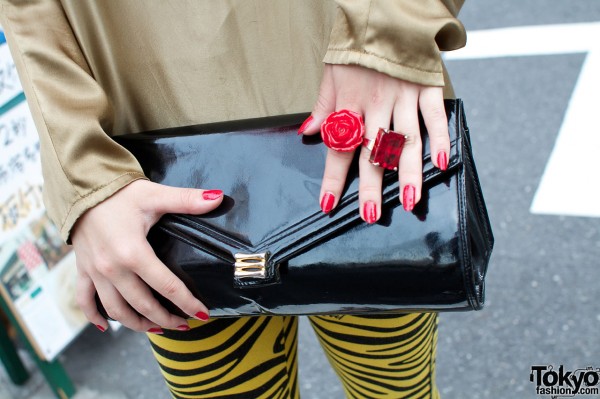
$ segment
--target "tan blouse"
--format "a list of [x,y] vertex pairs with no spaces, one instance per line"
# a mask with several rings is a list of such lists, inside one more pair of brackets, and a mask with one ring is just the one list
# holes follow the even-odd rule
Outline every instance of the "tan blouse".
[[464,0],[159,0],[0,0],[0,23],[5,31],[40,137],[45,203],[49,214],[67,241],[72,226],[83,213],[134,180],[145,177],[133,156],[112,141],[110,136],[152,129],[226,120],[310,111],[316,99],[323,62],[335,64],[358,64],[405,80],[427,85],[445,86],[440,50],[460,49],[466,42],[464,27],[455,17]]

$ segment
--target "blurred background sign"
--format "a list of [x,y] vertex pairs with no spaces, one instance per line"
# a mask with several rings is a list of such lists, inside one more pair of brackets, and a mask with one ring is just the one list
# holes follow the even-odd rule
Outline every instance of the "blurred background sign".
[[46,215],[42,202],[42,178],[39,155],[39,141],[8,47],[5,42],[4,35],[0,33],[0,291],[1,297],[40,358],[51,361],[89,324],[74,302],[74,292],[76,272],[74,255],[68,246],[63,243],[58,231]]

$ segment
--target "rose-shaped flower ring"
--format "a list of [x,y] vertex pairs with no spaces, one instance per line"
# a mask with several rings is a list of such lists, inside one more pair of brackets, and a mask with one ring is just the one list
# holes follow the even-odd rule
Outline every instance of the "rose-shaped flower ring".
[[362,143],[365,130],[362,116],[355,112],[345,109],[331,113],[321,125],[321,135],[324,143],[327,147],[339,152],[349,152],[355,150]]

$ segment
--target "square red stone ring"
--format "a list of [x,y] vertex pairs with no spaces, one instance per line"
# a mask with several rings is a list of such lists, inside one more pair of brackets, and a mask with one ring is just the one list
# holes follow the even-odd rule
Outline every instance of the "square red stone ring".
[[375,139],[363,138],[363,145],[366,149],[371,151],[369,162],[373,165],[382,167],[386,169],[397,171],[401,154],[405,143],[408,139],[407,135],[387,129],[380,128]]

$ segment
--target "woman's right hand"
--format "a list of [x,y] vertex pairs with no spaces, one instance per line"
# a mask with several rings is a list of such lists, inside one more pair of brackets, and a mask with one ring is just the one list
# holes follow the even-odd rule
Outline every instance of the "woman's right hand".
[[108,315],[132,330],[141,331],[162,332],[161,328],[189,330],[186,319],[168,312],[151,293],[150,287],[169,300],[192,318],[207,320],[209,316],[208,308],[196,298],[179,278],[168,269],[156,256],[146,238],[149,230],[164,213],[203,214],[217,208],[224,198],[221,190],[202,190],[170,187],[138,179],[126,186],[112,196],[89,210],[78,220],[71,233],[71,238],[75,253],[78,273],[77,300],[87,319],[103,331],[108,327],[107,321],[98,311],[95,299],[97,293]]

